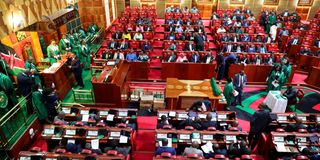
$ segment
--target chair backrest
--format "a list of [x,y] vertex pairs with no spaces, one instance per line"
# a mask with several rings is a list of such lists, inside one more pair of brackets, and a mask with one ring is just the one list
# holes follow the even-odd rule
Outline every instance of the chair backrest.
[[61,148],[57,148],[59,149],[56,149],[55,153],[66,153],[66,149]]
[[297,96],[300,101],[304,96],[304,93],[300,88],[297,92]]
[[185,130],[194,130],[194,127],[190,126],[185,126]]
[[40,152],[41,151],[40,147],[33,147],[29,150],[32,152]]
[[107,155],[115,156],[119,153],[115,150],[109,150],[108,152],[107,150]]
[[172,154],[171,156],[171,153],[167,152],[163,152],[162,154],[161,152],[161,156],[160,154],[161,158],[171,158]]
[[198,154],[187,154],[187,158],[191,158],[196,159],[199,157]]
[[210,131],[216,131],[216,127],[208,127],[207,130]]

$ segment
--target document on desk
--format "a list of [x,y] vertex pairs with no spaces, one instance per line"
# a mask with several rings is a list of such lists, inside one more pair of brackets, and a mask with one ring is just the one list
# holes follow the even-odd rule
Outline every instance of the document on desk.
[[114,115],[110,114],[108,114],[107,117],[107,119],[105,120],[109,121],[113,121],[114,117]]
[[99,149],[99,139],[94,139],[90,141],[92,142],[91,143],[92,149]]
[[89,118],[89,115],[88,114],[84,114],[83,116],[82,114],[82,121],[87,122],[88,122]]
[[206,153],[210,153],[210,151],[213,152],[212,145],[214,145],[210,142],[212,141],[208,141],[205,145],[201,146],[201,149]]
[[75,144],[75,140],[73,139],[69,139],[68,138],[67,143],[70,143]]
[[287,152],[287,150],[284,143],[275,143],[275,145],[277,149],[278,152]]
[[[172,138],[167,138],[168,142],[168,146],[167,144],[168,147],[172,147]],[[163,147],[162,146],[162,141],[158,141],[159,146]]]
[[124,144],[128,143],[128,137],[126,136],[121,135],[120,138],[119,143],[126,143]]

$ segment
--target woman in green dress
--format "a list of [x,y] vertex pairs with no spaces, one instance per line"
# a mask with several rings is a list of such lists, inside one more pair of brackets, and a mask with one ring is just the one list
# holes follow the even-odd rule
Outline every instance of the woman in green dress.
[[57,58],[58,60],[60,56],[60,51],[58,45],[57,46],[55,40],[51,40],[51,44],[47,47],[47,54],[50,61],[50,63],[51,65],[56,62],[57,62]]
[[289,65],[289,60],[286,58],[285,58],[281,61],[282,65],[282,72],[283,72],[285,77],[284,82],[285,83],[287,82],[290,77],[292,70],[292,68],[290,64]]
[[33,92],[32,93],[32,104],[37,113],[39,119],[42,123],[47,122],[48,122],[48,115],[47,111],[48,112],[46,107],[44,103],[44,98],[42,92],[43,91],[39,89]]
[[275,69],[272,71],[267,80],[268,89],[267,87],[267,89],[268,91],[273,90],[280,90],[281,88],[285,83],[285,77],[284,73],[283,73],[280,65],[277,65]]
[[63,35],[59,42],[59,47],[62,54],[65,54],[71,51],[71,44],[69,40],[70,39],[67,39],[66,35]]
[[276,17],[274,12],[271,12],[269,16],[268,17],[267,22],[266,33],[269,33],[270,31],[270,27],[274,24],[276,23]]
[[79,40],[77,35],[76,34],[78,33],[73,33],[73,30],[70,30],[70,32],[67,36],[67,38],[70,42],[71,46],[71,52],[77,55],[78,57],[79,55]]
[[90,50],[89,46],[84,42],[86,41],[82,41],[82,43],[79,50],[80,52],[79,57],[84,69],[90,69]]
[[230,107],[232,102],[234,101],[234,87],[232,82],[232,78],[228,78],[226,83],[224,87],[223,93],[227,102],[227,107]]

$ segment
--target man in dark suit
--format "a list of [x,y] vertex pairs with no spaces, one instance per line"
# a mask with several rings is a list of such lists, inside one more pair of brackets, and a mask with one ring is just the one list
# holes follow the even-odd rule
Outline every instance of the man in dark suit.
[[252,141],[253,139],[256,143],[259,138],[262,132],[264,132],[266,128],[269,124],[271,122],[270,113],[268,109],[267,111],[267,105],[263,103],[260,103],[258,107],[259,109],[255,112],[250,121],[250,129],[248,137],[249,143],[254,146]]
[[301,56],[302,55],[312,55],[312,53],[310,49],[306,46],[300,51]]
[[145,41],[141,48],[142,51],[150,51],[152,48],[150,44],[146,41]]
[[112,38],[117,40],[122,38],[122,34],[120,30],[119,30],[113,34],[112,37]]
[[276,61],[276,59],[273,53],[269,53],[271,54],[265,59],[264,63],[269,65],[273,65]]
[[231,42],[229,42],[229,43],[224,45],[223,50],[223,52],[233,52],[234,50],[233,46]]
[[160,141],[162,142],[161,146],[160,146],[156,149],[156,153],[154,154],[158,155],[162,155],[160,154],[166,152],[171,153],[171,155],[176,155],[176,151],[175,148],[171,147],[168,147],[168,140],[169,139],[165,138]]
[[159,118],[161,118],[161,120],[162,121],[158,122],[157,127],[157,129],[160,129],[164,127],[162,126],[169,125],[168,120],[166,116],[167,115],[163,115]]
[[129,43],[125,40],[123,40],[119,45],[119,49],[121,49],[125,50],[129,48]]
[[192,44],[193,43],[189,41],[188,44],[187,42],[184,48],[185,51],[194,51],[195,50],[195,46]]
[[213,62],[214,58],[214,55],[213,57],[211,51],[210,51],[205,54],[203,59],[202,62],[206,64],[211,64]]
[[108,49],[116,49],[118,45],[117,42],[112,39],[111,39],[108,44]]
[[250,53],[255,53],[256,52],[256,48],[254,44],[252,44],[247,48],[247,52]]
[[231,37],[230,36],[229,42],[239,42],[239,38],[235,35]]
[[175,28],[173,24],[171,24],[166,27],[166,32],[174,32],[175,30]]
[[296,98],[297,94],[297,93],[296,89],[291,86],[293,85],[289,85],[288,84],[287,89],[283,94],[283,96],[284,96],[288,99],[287,106],[288,108],[288,106],[296,104],[297,100]]
[[250,42],[251,41],[251,37],[249,35],[245,34],[246,35],[242,36],[242,42]]
[[265,30],[266,28],[266,20],[267,16],[265,12],[262,12],[260,16],[260,21],[259,22],[260,26],[263,26]]
[[176,60],[176,56],[173,51],[170,55],[168,55],[167,59],[164,61],[169,62],[175,62]]
[[212,114],[211,113],[207,113],[206,118],[206,120],[201,122],[201,128],[202,130],[206,130],[210,127],[214,127],[217,128],[217,124],[216,121],[212,121]]
[[264,43],[263,45],[259,46],[257,50],[258,53],[267,53],[268,52],[267,49],[266,45]]
[[315,47],[320,48],[320,39],[318,38],[317,38],[314,43],[314,45]]
[[73,72],[76,80],[77,81],[77,85],[81,87],[79,88],[82,89],[84,88],[84,85],[82,75],[82,69],[81,67],[79,58],[75,55],[70,55],[69,59],[68,57],[69,68],[72,69]]
[[198,52],[193,52],[192,56],[191,57],[191,61],[190,62],[196,63],[200,62],[200,56]]
[[231,144],[229,147],[228,154],[229,152],[229,157],[232,158],[237,157],[241,157],[243,155],[250,155],[251,153],[251,149],[248,147],[246,142],[244,141],[240,141],[240,143],[239,144],[235,143]]
[[196,45],[196,50],[199,51],[204,51],[204,41],[202,37],[203,36],[198,35],[200,34],[194,33],[194,41]]
[[229,40],[229,39],[228,35],[223,35],[221,38],[221,42],[228,42]]
[[219,52],[216,59],[217,65],[216,71],[217,73],[217,80],[221,80],[222,79],[224,75],[225,63],[225,59],[222,53],[220,52]]
[[247,80],[247,77],[245,73],[244,74],[244,70],[242,70],[237,74],[236,74],[233,80],[235,81],[233,82],[235,90],[239,93],[238,94],[235,98],[235,104],[237,104],[237,103],[243,107],[242,103],[243,89],[246,84]]
[[300,43],[299,38],[300,37],[296,36],[294,37],[290,40],[288,45],[290,46],[293,45],[298,45]]
[[34,76],[33,78],[31,75],[31,74],[30,70],[26,70],[22,72],[21,72],[17,75],[18,87],[18,91],[21,95],[25,97],[31,92],[32,88],[35,84]]

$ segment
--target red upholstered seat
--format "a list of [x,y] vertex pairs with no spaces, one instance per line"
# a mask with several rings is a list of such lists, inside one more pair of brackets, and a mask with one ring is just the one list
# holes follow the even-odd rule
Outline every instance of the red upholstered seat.
[[182,18],[183,15],[180,13],[174,13],[174,17],[175,19],[180,18]]
[[29,150],[32,152],[41,152],[41,151],[40,147],[33,147]]
[[98,127],[105,127],[106,126],[105,123],[101,122],[99,122],[95,125]]
[[177,49],[178,51],[182,51],[184,49],[185,43],[186,42],[179,41],[177,44]]
[[83,149],[81,152],[81,154],[92,154],[92,151],[87,149]]
[[149,40],[153,38],[153,33],[151,32],[144,32],[143,35],[144,38]]
[[115,150],[109,150],[108,152],[107,150],[107,155],[111,156],[115,156],[119,153]]
[[130,43],[130,48],[132,49],[136,49],[141,48],[139,46],[139,42],[138,42],[134,40],[133,39]]
[[216,159],[225,159],[226,158],[225,155],[219,154],[217,154],[213,157]]
[[309,132],[305,129],[299,129],[298,132],[301,133],[306,133]]
[[171,12],[166,12],[165,17],[167,19],[171,18],[173,15]]
[[238,128],[236,127],[231,127],[227,130],[232,131],[238,131]]
[[298,160],[308,160],[309,158],[308,157],[303,155],[300,155],[295,158]]
[[84,123],[81,121],[77,122],[76,122],[75,126],[84,126]]
[[193,21],[194,20],[198,20],[200,17],[199,13],[193,13],[192,16]]
[[286,131],[282,128],[277,128],[276,131],[279,132],[284,132]]
[[171,158],[172,154],[171,156],[171,153],[167,152],[162,152],[164,153],[161,153],[160,157],[163,158]]
[[119,128],[126,128],[127,127],[126,124],[122,123],[121,123],[116,126]]
[[170,125],[165,125],[164,124],[163,129],[172,129],[172,126]]
[[249,155],[242,155],[241,158],[241,160],[252,160],[253,158]]
[[197,158],[199,158],[198,154],[187,154],[187,158],[199,159]]
[[214,127],[208,127],[207,130],[210,131],[216,131],[216,128]]

